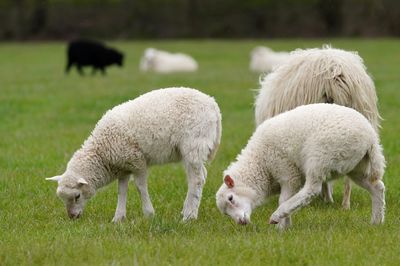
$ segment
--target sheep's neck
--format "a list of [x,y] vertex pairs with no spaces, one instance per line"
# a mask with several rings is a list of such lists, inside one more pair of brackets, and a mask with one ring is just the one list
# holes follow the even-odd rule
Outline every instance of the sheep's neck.
[[232,170],[237,173],[232,173],[239,182],[248,187],[252,189],[256,192],[258,196],[254,200],[253,204],[257,206],[263,204],[268,197],[279,192],[279,184],[276,184],[270,174],[264,166],[266,162],[258,162],[253,159],[247,160],[242,157],[242,160],[236,162]]
[[82,148],[76,152],[73,157],[73,162],[71,167],[77,169],[71,169],[80,173],[83,177],[93,188],[98,189],[108,184],[113,181],[115,177],[112,170],[108,165],[104,163],[102,158],[94,151],[88,148]]

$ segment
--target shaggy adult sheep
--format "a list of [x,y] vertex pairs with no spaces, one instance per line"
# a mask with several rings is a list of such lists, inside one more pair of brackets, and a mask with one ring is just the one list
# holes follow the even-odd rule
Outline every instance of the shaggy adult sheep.
[[140,70],[144,72],[152,71],[165,74],[169,73],[178,72],[192,72],[197,71],[198,67],[198,63],[190,56],[186,54],[180,53],[172,53],[155,49],[153,48],[149,48],[145,50],[145,51],[140,63]]
[[263,73],[267,73],[271,71],[288,60],[289,56],[289,52],[276,52],[271,49],[267,47],[262,46],[258,46],[251,51],[250,58],[250,70],[254,72]]
[[[377,107],[377,97],[373,81],[366,71],[362,58],[355,52],[350,52],[325,46],[321,49],[316,49],[298,50],[291,52],[289,59],[285,64],[281,65],[261,81],[261,87],[255,101],[255,120],[257,126],[267,119],[301,105],[316,103],[333,103],[353,108],[363,114],[371,123],[376,132],[378,133],[380,117]],[[342,204],[345,209],[350,209],[350,201],[351,183],[347,178],[345,184],[345,191]],[[333,202],[332,193],[332,184],[324,184],[323,195],[326,201]]]
[[356,184],[369,191],[372,201],[372,216],[371,223],[376,224],[383,223],[384,219],[385,200],[384,195],[385,187],[382,179],[384,172],[385,162],[377,133],[365,117],[353,109],[334,104],[312,104],[298,107],[293,110],[283,113],[265,121],[258,127],[246,146],[237,157],[236,162],[232,163],[224,173],[224,183],[216,194],[217,206],[224,213],[232,217],[237,223],[246,224],[250,222],[250,216],[254,208],[264,203],[269,196],[280,192],[279,207],[271,216],[270,220],[271,224],[279,223],[279,227],[283,229],[288,227],[291,223],[291,214],[296,210],[308,204],[314,196],[320,193],[323,182],[335,179],[341,175],[348,175]]
[[148,194],[147,183],[147,176],[148,168],[153,165],[182,161],[186,170],[188,185],[188,190],[182,213],[184,220],[197,218],[203,188],[207,173],[204,165],[207,160],[211,160],[215,154],[220,143],[221,131],[221,114],[217,104],[213,98],[194,89],[186,88],[166,88],[152,91],[132,100],[117,106],[107,112],[99,121],[89,137],[80,149],[74,153],[68,164],[65,172],[61,175],[50,178],[48,180],[58,181],[57,195],[63,200],[70,218],[77,218],[81,216],[86,201],[92,197],[98,189],[118,179],[118,203],[113,221],[118,222],[124,219],[126,215],[126,203],[128,182],[132,174],[135,184],[141,196],[143,213],[147,216],[155,213]]

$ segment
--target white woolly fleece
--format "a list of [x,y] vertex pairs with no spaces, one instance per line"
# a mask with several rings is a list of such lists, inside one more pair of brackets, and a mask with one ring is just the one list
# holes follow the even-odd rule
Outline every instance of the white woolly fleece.
[[[188,163],[202,164],[213,157],[220,143],[221,131],[221,117],[219,107],[213,98],[194,89],[186,88],[166,88],[152,91],[132,100],[117,106],[110,110],[100,119],[95,128],[80,150],[75,153],[68,164],[66,172],[74,172],[73,177],[80,176],[84,177],[88,183],[96,188],[103,186],[125,174],[146,171],[147,167],[153,165],[179,161],[183,159]],[[68,181],[68,175],[64,175],[60,185]]]
[[374,129],[378,132],[380,118],[377,107],[377,98],[374,84],[371,78],[367,73],[361,57],[355,52],[350,52],[325,46],[321,49],[317,49],[297,50],[290,53],[289,59],[264,78],[261,82],[261,87],[255,101],[255,119],[257,126],[267,119],[281,113],[292,109],[300,105],[316,103],[334,103],[352,108],[360,112],[371,122]]
[[289,52],[276,52],[271,49],[267,47],[260,46],[255,48],[251,51],[250,58],[250,67],[249,65],[250,70],[255,72],[262,73],[267,73],[273,70],[280,65],[288,61],[289,56]]
[[143,56],[141,60],[140,67],[141,71],[152,71],[165,74],[169,73],[178,72],[193,72],[198,70],[198,64],[195,59],[190,56],[186,54],[180,53],[170,53],[165,51],[157,50],[153,48],[149,48],[145,50],[145,51]]
[[[360,178],[375,177],[378,181],[383,177],[385,162],[377,133],[365,117],[353,109],[333,104],[312,104],[298,107],[291,111],[283,113],[265,121],[257,128],[247,145],[223,174],[230,175],[235,181],[237,188],[243,187],[252,188],[257,194],[255,205],[261,204],[267,196],[279,192],[279,183],[283,181],[295,184],[303,184],[308,179],[320,182],[342,175],[347,174],[358,167],[363,158],[367,161]],[[227,188],[223,184],[218,194],[223,194]]]

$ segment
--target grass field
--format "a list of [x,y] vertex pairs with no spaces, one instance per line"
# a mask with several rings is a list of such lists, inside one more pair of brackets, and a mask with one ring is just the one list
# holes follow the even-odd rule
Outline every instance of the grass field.
[[[65,59],[65,45],[61,43],[0,43],[0,265],[42,264],[72,265],[76,264],[117,265],[340,265],[400,265],[400,233],[400,180],[395,179],[400,175],[400,89],[400,40],[381,40],[339,39],[335,40],[220,41],[115,42],[111,43],[126,53],[126,64],[123,69],[109,68],[107,76],[80,76],[74,71],[68,76],[64,75]],[[357,187],[353,189],[351,211],[341,210],[342,181],[335,183],[334,204],[328,205],[317,199],[293,216],[293,228],[283,233],[266,223],[277,205],[277,196],[253,213],[251,225],[245,227],[234,224],[231,219],[220,214],[215,205],[215,193],[222,182],[222,172],[246,143],[254,128],[253,117],[253,90],[258,88],[258,75],[248,72],[249,51],[255,46],[262,44],[278,50],[290,50],[296,48],[319,47],[324,43],[331,43],[334,47],[359,51],[376,83],[380,110],[383,118],[381,136],[388,165],[385,176],[387,203],[386,223],[381,226],[370,226],[371,203],[368,193]],[[157,215],[150,220],[142,216],[138,193],[132,184],[129,191],[127,220],[122,224],[115,225],[111,223],[117,200],[116,182],[103,189],[89,202],[81,219],[74,221],[68,219],[62,203],[55,195],[56,185],[43,178],[62,173],[73,152],[79,148],[104,112],[115,105],[153,89],[170,86],[187,86],[196,88],[215,97],[220,106],[223,117],[223,135],[220,149],[214,162],[208,166],[208,176],[197,221],[182,224],[180,213],[186,191],[186,182],[183,168],[178,164],[154,167],[150,171],[149,190]],[[200,70],[194,74],[157,75],[140,73],[138,69],[140,55],[147,46],[191,53],[199,62]]]

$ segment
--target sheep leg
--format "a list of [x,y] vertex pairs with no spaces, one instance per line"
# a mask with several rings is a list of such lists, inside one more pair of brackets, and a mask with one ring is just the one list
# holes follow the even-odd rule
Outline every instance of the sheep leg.
[[100,70],[103,76],[106,74],[105,68],[106,67],[102,66],[101,65]]
[[344,192],[343,196],[342,205],[343,209],[347,209],[346,210],[350,209],[350,205],[351,189],[351,182],[350,178],[346,177],[345,176],[344,188]]
[[96,74],[97,70],[97,68],[95,67],[92,68],[92,74],[91,72],[92,76]]
[[198,209],[200,204],[202,193],[203,186],[204,186],[207,173],[205,168],[203,164],[185,163],[185,167],[187,176],[188,186],[188,190],[186,198],[184,204],[182,212],[183,217],[183,221],[186,221],[190,219],[197,219],[198,213]]
[[305,184],[303,188],[297,193],[286,201],[281,204],[278,208],[271,216],[269,224],[275,224],[279,223],[282,219],[287,217],[291,215],[295,211],[303,206],[308,205],[314,196],[320,194],[322,185],[322,180],[307,179]]
[[373,178],[352,178],[352,179],[356,184],[365,189],[370,193],[372,202],[372,207],[371,224],[380,224],[384,222],[385,208],[385,186],[382,180],[376,179],[370,180]]
[[118,201],[117,206],[114,217],[112,221],[115,223],[120,222],[124,220],[126,216],[126,206],[127,194],[129,179],[129,175],[122,178],[118,179]]
[[333,197],[333,186],[332,182],[323,182],[322,186],[322,190],[321,194],[324,201],[329,203],[333,203],[334,202]]
[[68,74],[73,64],[69,59],[66,67],[65,73]]
[[138,190],[141,197],[142,207],[142,209],[144,216],[148,217],[153,216],[155,212],[151,201],[149,196],[147,182],[147,174],[145,171],[144,173],[138,174],[134,179],[137,190]]
[[78,73],[82,76],[84,76],[84,73],[81,65],[78,64],[77,67]]
[[[292,187],[288,182],[283,182],[279,185],[281,185],[281,190],[279,198],[279,205],[281,205],[290,198],[296,193],[296,188]],[[277,228],[281,230],[284,230],[291,226],[291,217],[289,214],[288,216],[280,220],[278,224],[277,223]]]

